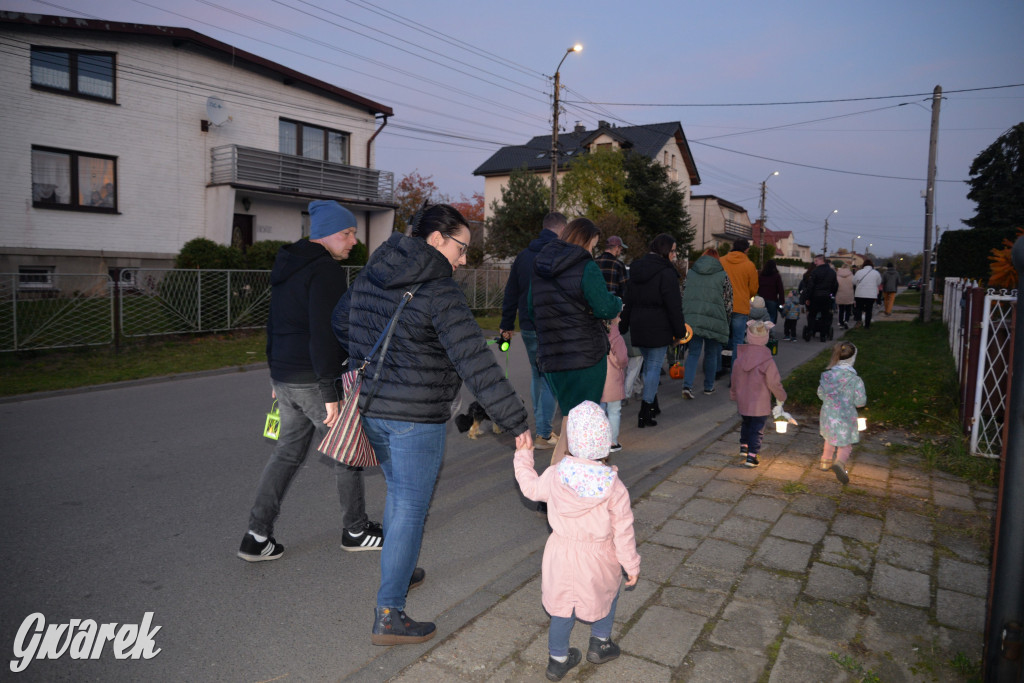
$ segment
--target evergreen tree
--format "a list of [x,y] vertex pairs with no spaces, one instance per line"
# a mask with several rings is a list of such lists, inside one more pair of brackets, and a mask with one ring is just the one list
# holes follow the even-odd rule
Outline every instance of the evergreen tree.
[[971,179],[967,181],[970,187],[967,197],[977,203],[977,212],[973,218],[962,221],[971,228],[1014,228],[1024,226],[1024,121],[1012,127],[976,157],[970,168]]
[[549,192],[540,177],[528,171],[524,168],[513,171],[499,201],[492,201],[492,215],[486,222],[487,234],[485,251],[491,257],[500,259],[513,257],[526,247],[540,232],[543,220],[548,211]]
[[632,153],[625,156],[623,166],[626,173],[627,204],[638,217],[639,230],[651,239],[660,233],[667,233],[675,238],[681,254],[690,248],[695,232],[685,206],[685,195],[679,187],[669,176],[668,169],[660,163],[642,154]]

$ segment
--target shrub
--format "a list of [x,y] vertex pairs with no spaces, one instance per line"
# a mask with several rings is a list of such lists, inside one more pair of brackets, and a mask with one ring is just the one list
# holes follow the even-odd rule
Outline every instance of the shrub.
[[175,260],[175,267],[190,269],[198,268],[207,269],[227,269],[241,267],[243,260],[243,256],[237,248],[218,244],[206,238],[196,238],[185,243]]
[[341,265],[346,266],[362,266],[366,264],[368,259],[369,253],[367,245],[358,240],[351,250],[348,258],[340,262]]
[[290,242],[278,240],[265,240],[263,241],[258,241],[249,247],[245,254],[245,267],[248,269],[259,270],[271,270],[278,250]]

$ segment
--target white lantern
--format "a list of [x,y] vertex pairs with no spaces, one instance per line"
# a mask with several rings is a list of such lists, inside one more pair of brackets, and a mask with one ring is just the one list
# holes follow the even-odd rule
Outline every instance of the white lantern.
[[788,420],[784,417],[778,417],[774,422],[776,432],[780,434],[786,434],[788,425]]
[[867,427],[866,417],[859,416],[857,419],[857,427],[858,431],[865,431]]

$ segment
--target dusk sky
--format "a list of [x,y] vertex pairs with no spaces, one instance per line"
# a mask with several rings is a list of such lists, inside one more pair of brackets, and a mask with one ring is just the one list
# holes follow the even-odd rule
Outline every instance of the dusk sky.
[[567,48],[580,41],[584,51],[567,57],[561,69],[564,130],[579,121],[592,130],[599,119],[626,126],[679,120],[689,141],[702,182],[692,193],[716,195],[745,207],[753,220],[758,217],[760,184],[768,175],[767,214],[771,230],[793,230],[799,243],[822,249],[824,218],[838,208],[829,225],[829,249],[855,247],[881,256],[922,251],[931,94],[936,84],[944,88],[938,143],[935,223],[942,229],[957,229],[976,212],[965,184],[973,158],[1024,117],[1024,4],[1021,0],[857,2],[554,2],[550,0],[467,2],[329,0],[2,0],[3,10],[187,27],[393,107],[395,115],[377,141],[377,166],[400,177],[416,169],[454,198],[483,191],[483,181],[471,172],[498,148],[551,132],[551,76]]

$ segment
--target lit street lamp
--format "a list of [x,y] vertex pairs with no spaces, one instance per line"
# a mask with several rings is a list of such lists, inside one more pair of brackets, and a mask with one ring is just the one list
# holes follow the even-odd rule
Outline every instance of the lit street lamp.
[[823,255],[827,263],[828,259],[828,251],[827,246],[828,232],[829,220],[833,214],[837,214],[839,209],[835,209],[825,218],[824,227],[824,232]]
[[766,213],[765,209],[766,187],[767,180],[774,176],[779,175],[779,171],[773,171],[761,184],[760,207],[760,266],[763,267],[764,263],[764,238],[766,227]]
[[551,182],[550,211],[556,211],[557,176],[558,172],[558,130],[559,108],[560,70],[562,64],[568,55],[582,50],[582,45],[578,43],[566,50],[556,69],[554,76],[553,111],[553,122],[551,156]]

